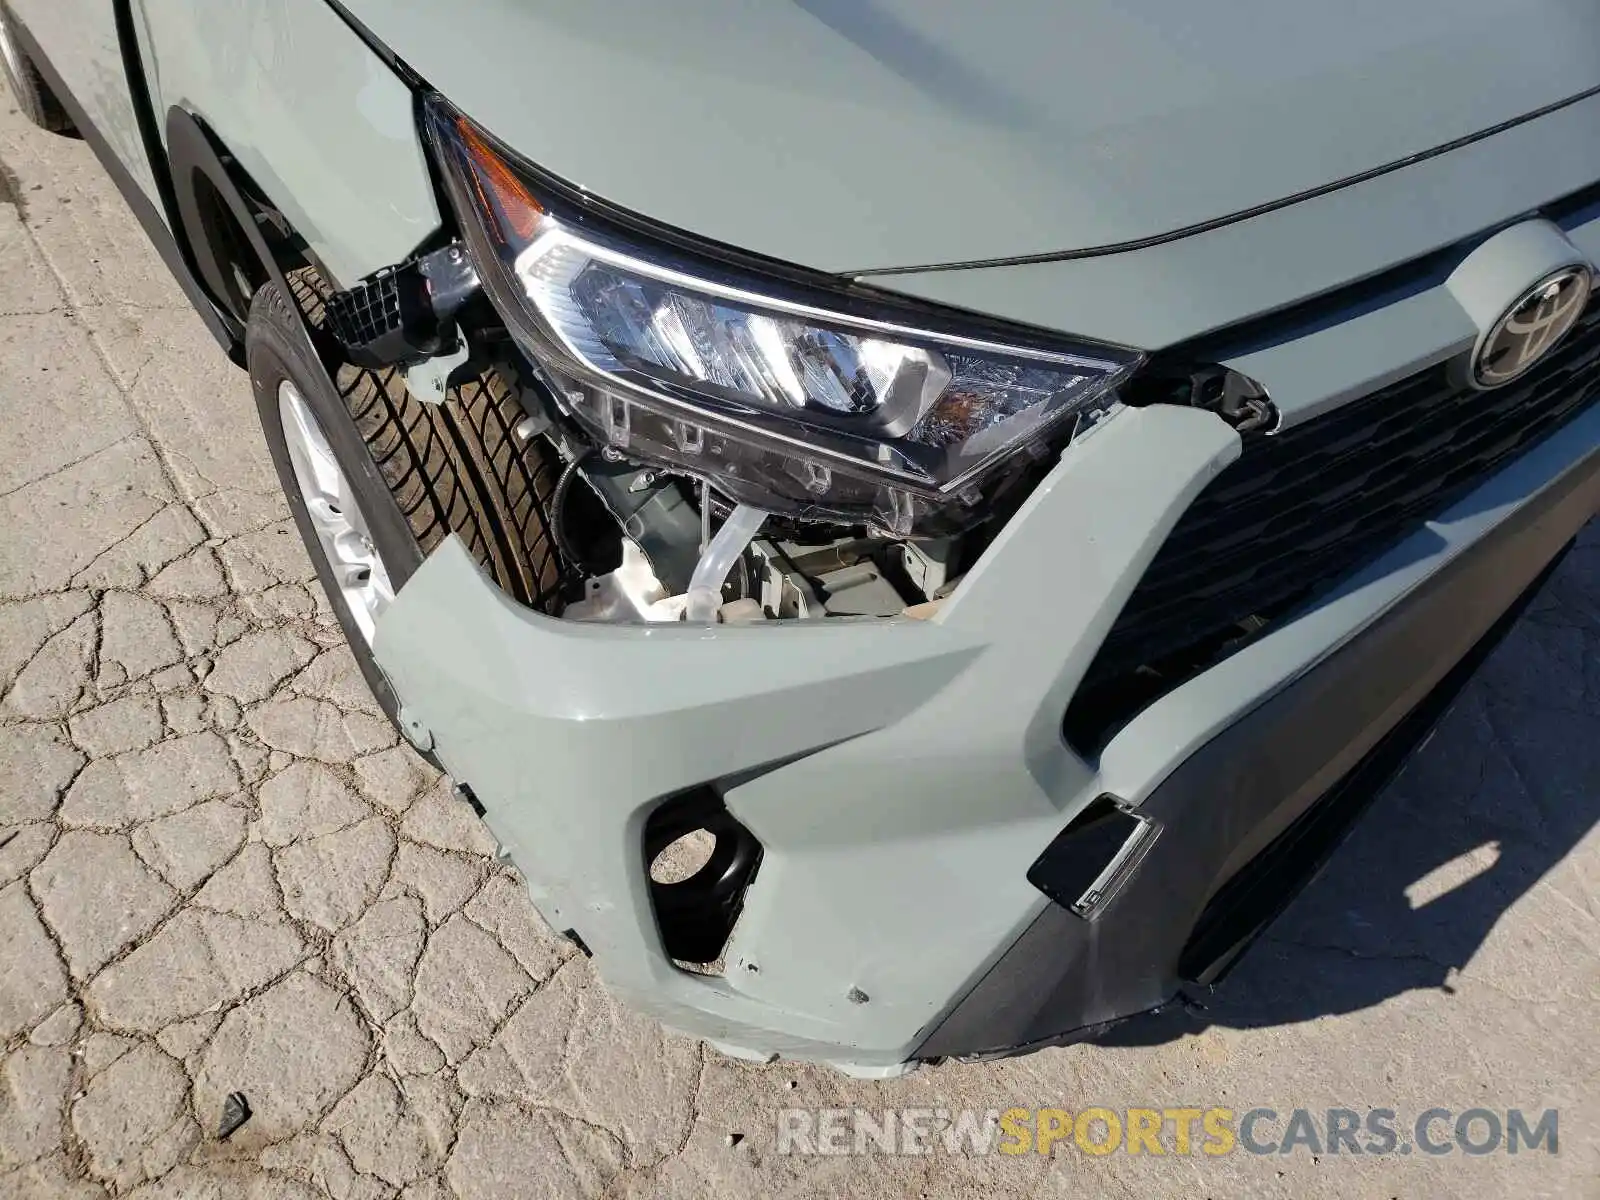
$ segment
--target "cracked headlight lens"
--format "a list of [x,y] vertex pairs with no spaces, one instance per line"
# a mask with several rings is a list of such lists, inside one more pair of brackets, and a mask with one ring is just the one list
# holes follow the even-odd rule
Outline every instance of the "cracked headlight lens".
[[428,122],[451,197],[481,276],[507,325],[568,412],[603,442],[627,455],[704,477],[735,500],[799,517],[864,522],[903,536],[919,526],[955,523],[1007,461],[1024,449],[1063,445],[1107,416],[1116,406],[1115,389],[1140,361],[1133,352],[1090,344],[1047,348],[1009,344],[906,324],[898,312],[862,313],[857,302],[835,307],[782,281],[743,275],[602,229],[490,136],[436,98],[428,104]]

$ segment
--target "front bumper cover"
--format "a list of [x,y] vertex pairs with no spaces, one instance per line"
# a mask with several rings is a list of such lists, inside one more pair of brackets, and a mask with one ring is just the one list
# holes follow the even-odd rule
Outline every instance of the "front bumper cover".
[[1182,763],[1140,806],[1139,812],[1163,831],[1135,876],[1090,923],[1053,903],[919,1048],[918,1057],[1005,1053],[1068,1040],[1169,1000],[1184,982],[1214,982],[1312,877],[1382,787],[1426,737],[1483,659],[1499,643],[1600,503],[1600,452],[1594,452],[1426,581],[1338,651],[1235,723]]
[[[1208,897],[1377,743],[1468,652],[1600,504],[1600,410],[1586,413],[1310,610],[1161,700],[1130,723],[1091,765],[1061,740],[1060,717],[1107,627],[1183,508],[1238,452],[1238,436],[1211,414],[1160,406],[1127,413],[1066,453],[936,619],[714,628],[588,626],[545,618],[508,602],[452,542],[423,565],[379,623],[375,652],[416,722],[456,777],[470,784],[548,921],[581,937],[613,992],[666,1023],[740,1052],[828,1060],[853,1071],[891,1071],[913,1058],[1012,1049],[1148,1008],[1173,994],[1183,946]],[[718,977],[686,973],[665,956],[655,927],[642,851],[644,820],[661,799],[707,783],[761,842],[764,856]],[[1165,827],[1136,872],[1090,924],[1052,904],[1026,879],[1030,867],[1075,814],[1109,792]]]

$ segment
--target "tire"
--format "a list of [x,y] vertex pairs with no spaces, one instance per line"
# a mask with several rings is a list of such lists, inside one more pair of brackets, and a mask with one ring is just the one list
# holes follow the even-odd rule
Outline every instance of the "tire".
[[16,22],[4,5],[0,3],[0,71],[4,76],[7,87],[22,113],[37,126],[51,132],[71,133],[75,130],[72,121],[40,75],[34,64],[26,55],[16,34]]
[[512,432],[524,414],[513,390],[495,370],[488,371],[451,390],[443,404],[428,405],[413,398],[399,373],[339,365],[331,379],[302,322],[320,329],[326,286],[315,271],[307,267],[287,275],[291,296],[275,282],[260,287],[252,298],[246,330],[246,359],[266,439],[294,518],[361,669],[382,707],[398,724],[398,703],[335,579],[297,482],[279,409],[279,385],[291,380],[313,413],[365,517],[370,539],[397,593],[429,553],[454,532],[506,593],[524,603],[543,608],[555,597],[561,580],[560,562],[548,524],[548,504],[557,476],[554,458],[540,439],[521,444]]

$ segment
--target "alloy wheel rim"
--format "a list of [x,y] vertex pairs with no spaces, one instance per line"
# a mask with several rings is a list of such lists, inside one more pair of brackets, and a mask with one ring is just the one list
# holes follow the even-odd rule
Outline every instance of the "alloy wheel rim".
[[296,484],[311,520],[318,549],[330,567],[337,589],[364,641],[371,645],[377,619],[392,600],[394,593],[388,571],[371,538],[370,529],[350,483],[304,397],[293,382],[285,379],[279,386],[279,410]]

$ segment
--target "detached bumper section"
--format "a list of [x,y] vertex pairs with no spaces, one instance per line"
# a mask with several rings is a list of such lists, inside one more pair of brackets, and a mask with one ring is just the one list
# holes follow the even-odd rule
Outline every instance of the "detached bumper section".
[[[1094,788],[1094,771],[1062,742],[1060,717],[1100,638],[1179,515],[1239,450],[1238,436],[1217,417],[1193,409],[1132,410],[1069,450],[935,620],[842,620],[710,626],[585,624],[548,618],[507,600],[453,541],[426,560],[382,618],[374,648],[414,724],[427,731],[442,762],[472,789],[553,929],[576,933],[615,995],[666,1023],[729,1047],[889,1070],[906,1060],[930,1027],[1033,920],[1044,897],[1025,879],[1028,866]],[[709,788],[761,846],[760,863],[716,975],[686,971],[672,960],[659,934],[646,865],[646,823],[660,806]]]
[[[1600,505],[1600,409],[1587,411],[1316,605],[1140,713],[1089,763],[1061,738],[1061,717],[1112,622],[1181,515],[1239,452],[1239,438],[1220,420],[1199,411],[1159,407],[1128,413],[1068,452],[934,621],[838,621],[701,628],[599,626],[549,619],[506,600],[457,544],[447,543],[417,572],[378,626],[377,655],[447,767],[470,784],[550,924],[579,938],[621,1000],[735,1053],[820,1059],[860,1073],[889,1073],[915,1058],[1010,1051],[1138,1012],[1168,999],[1195,968],[1194,932],[1211,898],[1365,758],[1474,649]],[[686,800],[706,803],[759,845],[759,863],[714,968],[684,969],[665,943],[649,876],[650,820]],[[1068,825],[1108,794],[1152,832],[1086,915],[1046,897],[1040,863]],[[1219,970],[1244,934],[1197,968]]]
[[[1484,658],[1499,643],[1600,503],[1600,411],[1571,430],[1574,450],[1587,437],[1588,452],[1321,663],[1261,703],[1182,762],[1138,807],[1138,815],[1161,832],[1135,874],[1090,922],[1062,904],[1052,904],[918,1050],[919,1057],[1003,1053],[1056,1042],[1165,1002],[1186,982],[1214,982],[1313,876],[1382,787],[1426,736]],[[1068,830],[1033,865],[1041,887],[1070,872],[1076,841]]]

